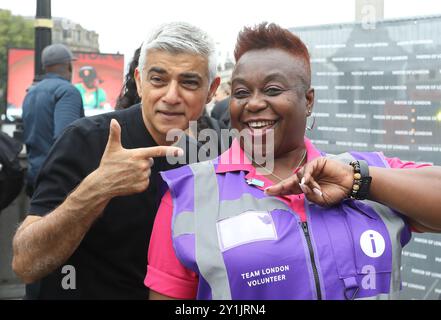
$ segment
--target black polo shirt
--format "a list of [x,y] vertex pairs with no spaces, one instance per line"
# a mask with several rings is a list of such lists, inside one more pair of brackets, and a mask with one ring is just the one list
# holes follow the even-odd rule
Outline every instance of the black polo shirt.
[[[154,220],[158,207],[160,197],[158,185],[160,178],[158,172],[180,166],[168,164],[165,157],[155,159],[148,189],[143,193],[114,198],[108,204],[103,213],[95,222],[87,233],[77,249],[65,263],[38,283],[27,287],[27,298],[35,299],[148,299],[148,289],[142,284],[146,273],[148,245]],[[98,167],[108,140],[110,119],[117,119],[121,127],[121,139],[123,147],[130,149],[136,148],[158,146],[144,125],[140,105],[135,105],[128,109],[79,120],[68,127],[52,148],[37,179],[36,189],[31,202],[29,214],[43,216],[57,208],[79,183],[94,170]],[[63,277],[72,272],[62,274],[62,268],[67,265],[73,266],[75,270],[75,289],[64,289],[62,285]],[[194,148],[194,143],[187,138],[186,144],[192,143]]]

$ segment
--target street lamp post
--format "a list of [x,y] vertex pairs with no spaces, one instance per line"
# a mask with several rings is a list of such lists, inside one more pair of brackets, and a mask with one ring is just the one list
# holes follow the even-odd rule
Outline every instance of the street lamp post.
[[[51,17],[51,0],[37,0],[37,6],[35,24],[35,47],[34,54],[35,52],[34,63],[34,78],[33,82],[35,83],[42,80],[43,74],[44,74],[41,61],[41,53],[44,48],[52,43],[52,29],[53,23]],[[21,117],[15,120],[16,127],[12,137],[16,138],[16,139],[23,142],[23,125]]]
[[44,48],[52,43],[52,32],[53,22],[51,18],[51,0],[37,0],[37,6],[35,24],[35,50],[34,71],[34,82],[37,82],[41,80],[44,73],[43,70],[41,60],[41,53]]

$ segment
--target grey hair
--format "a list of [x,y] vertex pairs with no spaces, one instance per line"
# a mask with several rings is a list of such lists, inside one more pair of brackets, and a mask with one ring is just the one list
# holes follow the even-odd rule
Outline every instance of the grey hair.
[[138,65],[139,70],[142,77],[147,57],[148,50],[162,50],[173,54],[184,53],[189,53],[198,54],[206,58],[207,58],[208,64],[209,84],[211,84],[217,73],[217,65],[215,47],[214,43],[209,35],[199,28],[185,22],[170,22],[162,25],[152,32],[143,43],[141,49]]

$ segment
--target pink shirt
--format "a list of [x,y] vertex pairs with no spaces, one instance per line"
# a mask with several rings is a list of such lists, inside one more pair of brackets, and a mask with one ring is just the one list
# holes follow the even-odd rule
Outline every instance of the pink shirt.
[[[155,220],[149,247],[148,258],[149,264],[147,268],[147,273],[144,284],[152,290],[169,297],[180,299],[194,299],[197,293],[198,277],[194,272],[184,267],[176,257],[172,242],[172,233],[171,224],[173,212],[173,205],[171,195],[168,190],[162,199]],[[274,184],[272,181],[263,176],[257,174],[255,168],[244,154],[237,140],[234,140],[230,149],[220,156],[220,160],[216,172],[221,173],[239,169],[249,172],[244,178],[249,179],[255,178],[264,182],[264,186],[255,186],[262,190]],[[304,208],[304,194],[277,197],[291,207],[293,211],[298,213],[302,221],[306,221],[306,214]],[[397,158],[386,158],[387,161],[391,168],[406,169],[423,167],[428,165],[421,165],[411,162],[403,162]],[[321,156],[320,152],[315,148],[309,140],[305,137],[305,144],[307,152],[307,162],[311,161],[316,158]]]

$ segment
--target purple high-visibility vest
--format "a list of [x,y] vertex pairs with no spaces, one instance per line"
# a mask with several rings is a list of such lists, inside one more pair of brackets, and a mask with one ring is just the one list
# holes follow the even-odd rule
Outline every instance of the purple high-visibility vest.
[[[400,268],[402,247],[411,239],[410,229],[401,215],[385,206],[372,201],[357,201],[348,199],[331,208],[321,207],[305,200],[306,223],[301,221],[299,215],[278,198],[266,196],[261,190],[245,182],[246,171],[235,171],[215,174],[218,159],[182,167],[161,174],[169,188],[173,199],[172,236],[175,253],[181,263],[199,275],[197,299],[355,299],[372,298],[391,299],[396,298],[401,288]],[[354,159],[366,160],[370,166],[389,167],[382,154],[352,152],[330,157],[348,163]]]

